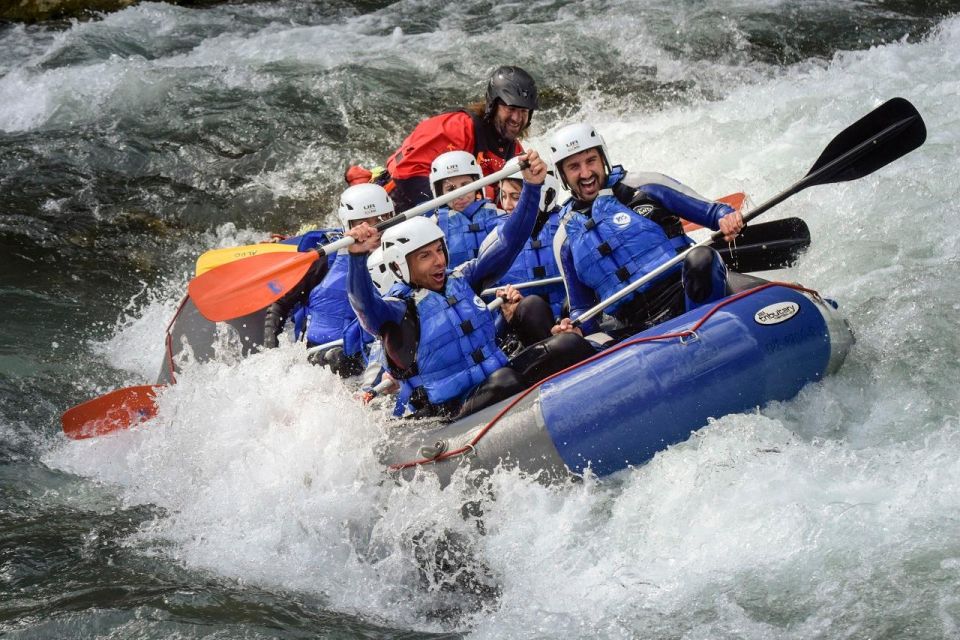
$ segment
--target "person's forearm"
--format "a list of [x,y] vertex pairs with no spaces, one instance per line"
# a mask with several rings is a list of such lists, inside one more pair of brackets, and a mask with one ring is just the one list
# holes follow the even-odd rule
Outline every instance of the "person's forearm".
[[405,312],[405,305],[402,301],[390,298],[385,299],[381,297],[374,285],[366,264],[368,254],[351,254],[348,265],[347,284],[348,296],[351,306],[356,313],[362,327],[372,335],[379,336],[383,325],[389,322],[399,323]]

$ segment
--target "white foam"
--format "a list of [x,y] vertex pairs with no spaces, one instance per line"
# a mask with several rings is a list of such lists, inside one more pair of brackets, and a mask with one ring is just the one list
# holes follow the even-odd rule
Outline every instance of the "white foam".
[[[425,614],[465,595],[449,595],[436,581],[421,587],[414,539],[428,546],[450,530],[470,542],[474,572],[486,566],[503,592],[482,614],[456,623],[478,637],[797,637],[856,635],[893,615],[914,621],[916,635],[939,636],[955,633],[958,571],[954,514],[960,511],[956,325],[960,264],[957,260],[958,144],[957,80],[960,76],[960,19],[951,19],[923,43],[895,44],[837,56],[826,65],[800,65],[736,90],[722,101],[633,115],[586,108],[581,115],[601,127],[615,159],[632,169],[664,171],[701,192],[718,195],[743,188],[759,202],[800,179],[832,136],[886,98],[902,94],[918,106],[930,130],[928,145],[868,178],[849,184],[814,187],[794,197],[769,215],[805,217],[812,229],[814,245],[789,276],[838,298],[860,340],[840,374],[758,414],[728,416],[640,468],[611,479],[546,487],[513,472],[498,471],[482,491],[463,473],[443,492],[429,475],[409,484],[386,480],[372,448],[389,434],[383,415],[362,410],[341,381],[303,362],[302,346],[288,346],[241,361],[192,365],[160,399],[158,417],[142,429],[108,438],[64,444],[47,456],[48,464],[112,484],[126,503],[155,503],[167,511],[134,539],[186,564],[249,582],[323,594],[334,608],[402,626],[433,630]],[[280,57],[306,55],[309,32],[289,33],[275,46],[294,49]],[[486,535],[461,516],[461,504],[482,501]],[[265,57],[271,35],[257,41],[258,56]],[[133,344],[140,329],[121,328]],[[242,55],[240,41],[224,50]]]

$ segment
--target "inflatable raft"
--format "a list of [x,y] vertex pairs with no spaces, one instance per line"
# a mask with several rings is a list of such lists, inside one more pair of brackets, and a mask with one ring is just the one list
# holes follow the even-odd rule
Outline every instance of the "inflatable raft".
[[438,473],[444,485],[460,464],[489,470],[501,464],[556,476],[584,473],[588,469],[600,477],[643,463],[671,445],[683,441],[714,418],[793,398],[805,386],[839,369],[854,339],[834,303],[801,286],[741,276],[747,287],[712,306],[699,308],[627,339],[505,401],[448,425],[423,427],[412,421],[396,428],[383,460],[393,471],[410,478],[418,468]]

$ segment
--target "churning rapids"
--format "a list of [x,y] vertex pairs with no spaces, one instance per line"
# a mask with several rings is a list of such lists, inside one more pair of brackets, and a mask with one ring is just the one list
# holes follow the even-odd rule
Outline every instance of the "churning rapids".
[[[957,637],[960,633],[960,343],[960,5],[955,2],[648,1],[644,2],[295,2],[291,0],[189,9],[148,2],[88,22],[0,27],[0,420],[0,635],[16,638],[292,638],[296,637],[663,638]],[[889,97],[904,96],[921,110],[929,132],[925,146],[863,180],[807,189],[768,214],[803,217],[811,227],[812,245],[796,266],[774,276],[803,283],[839,301],[858,339],[842,370],[791,401],[720,419],[639,469],[552,486],[503,468],[485,478],[461,472],[443,491],[428,472],[410,483],[387,478],[376,452],[391,436],[384,409],[361,408],[344,382],[305,362],[300,344],[243,359],[226,338],[214,363],[192,364],[160,400],[160,414],[148,427],[100,439],[69,441],[60,433],[59,414],[74,404],[121,386],[153,382],[160,366],[163,334],[199,253],[212,247],[253,242],[308,222],[330,222],[347,163],[381,163],[417,119],[477,97],[488,72],[499,64],[519,64],[536,75],[544,96],[527,143],[542,150],[547,133],[564,122],[589,119],[606,136],[614,159],[635,170],[662,171],[711,196],[744,190],[758,203],[801,178],[832,136]]]

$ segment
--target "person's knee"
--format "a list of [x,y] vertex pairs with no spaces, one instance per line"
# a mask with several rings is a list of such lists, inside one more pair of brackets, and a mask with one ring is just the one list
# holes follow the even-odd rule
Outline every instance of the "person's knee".
[[690,251],[684,259],[683,268],[683,284],[684,294],[688,302],[688,308],[721,298],[725,293],[726,269],[718,253],[713,249],[706,247],[696,247]]
[[581,336],[575,333],[563,333],[552,337],[547,341],[552,357],[556,362],[563,364],[564,368],[589,357],[596,354],[596,349],[586,340]]
[[490,375],[474,392],[464,403],[459,412],[460,416],[468,415],[496,403],[524,390],[527,386],[521,376],[510,367],[502,367]]
[[527,349],[514,362],[522,377],[529,385],[544,378],[596,354],[596,350],[587,340],[575,333],[563,333],[550,337]]
[[551,328],[555,322],[549,303],[539,296],[531,295],[523,298],[515,309],[513,318],[510,324],[520,338],[522,343],[527,346],[549,337]]

